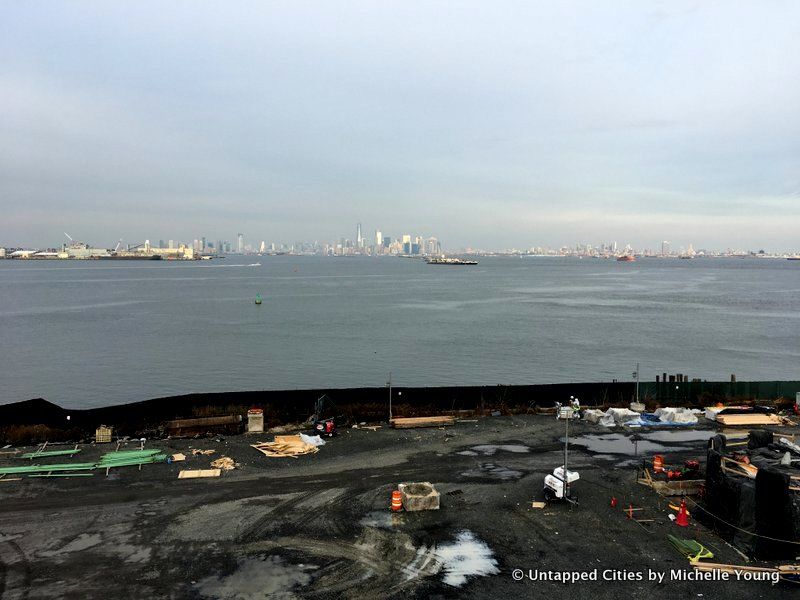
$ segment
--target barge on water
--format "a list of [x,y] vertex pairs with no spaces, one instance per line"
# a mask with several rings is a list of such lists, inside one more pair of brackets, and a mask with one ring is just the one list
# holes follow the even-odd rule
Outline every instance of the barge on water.
[[477,265],[479,261],[456,258],[436,257],[428,258],[425,259],[428,264],[441,265]]

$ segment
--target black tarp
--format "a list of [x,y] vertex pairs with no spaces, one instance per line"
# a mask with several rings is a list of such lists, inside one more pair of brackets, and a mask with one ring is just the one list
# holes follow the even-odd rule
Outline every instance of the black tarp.
[[768,538],[791,541],[799,539],[798,524],[800,513],[797,497],[789,488],[790,482],[790,470],[761,464],[756,479],[755,510],[756,532],[761,536],[756,539],[755,555],[761,560],[775,560],[795,557],[800,555],[800,544],[776,541]]
[[751,450],[767,446],[773,443],[773,433],[768,430],[753,430],[749,432],[748,445],[748,449]]
[[[707,452],[705,506],[712,526],[724,537],[745,553],[761,560],[792,560],[800,554],[800,544],[791,542],[800,540],[800,496],[789,489],[791,474],[800,474],[797,468],[774,466],[775,459],[754,458],[757,454],[766,452],[766,448],[762,448],[751,457],[753,464],[759,468],[756,480],[722,471],[721,462],[723,455],[712,447]],[[720,446],[718,439],[716,445],[710,442],[709,446]]]

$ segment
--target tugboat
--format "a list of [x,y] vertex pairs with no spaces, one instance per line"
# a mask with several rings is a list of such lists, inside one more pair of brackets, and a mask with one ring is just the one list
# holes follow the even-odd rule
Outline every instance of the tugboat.
[[255,304],[257,305],[261,305],[262,303],[262,298],[260,294],[256,294],[255,300]]
[[617,261],[618,262],[633,262],[636,260],[634,256],[629,254],[627,255],[620,256],[616,259]]

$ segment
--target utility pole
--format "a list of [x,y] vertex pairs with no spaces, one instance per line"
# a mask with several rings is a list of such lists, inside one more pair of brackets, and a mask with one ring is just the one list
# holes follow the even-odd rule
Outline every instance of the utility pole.
[[638,404],[639,402],[639,392],[640,370],[640,365],[637,361],[636,368],[636,373],[635,371],[636,380],[636,386],[635,399]]

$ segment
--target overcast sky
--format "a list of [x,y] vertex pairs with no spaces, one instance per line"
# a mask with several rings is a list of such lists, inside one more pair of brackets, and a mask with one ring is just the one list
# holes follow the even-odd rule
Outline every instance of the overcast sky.
[[438,235],[449,248],[471,245],[489,248],[609,241],[656,248],[664,238],[677,246],[800,249],[800,1],[754,1],[452,2],[375,1],[75,2],[0,1],[0,245],[56,246],[67,230],[73,237],[105,246],[148,239],[233,239],[239,230],[251,241],[331,240],[354,235],[359,220],[367,233]]

